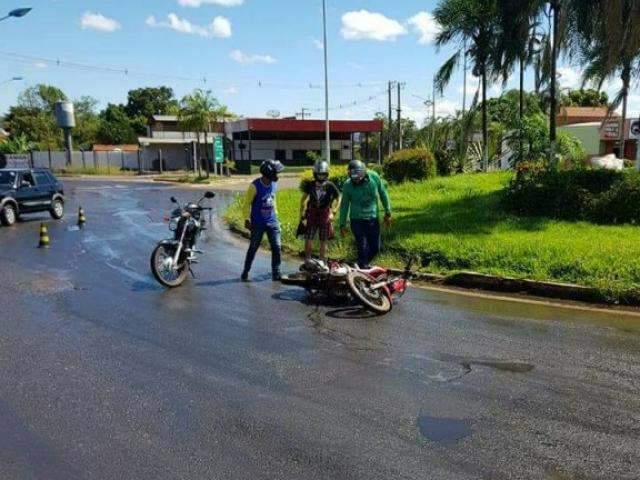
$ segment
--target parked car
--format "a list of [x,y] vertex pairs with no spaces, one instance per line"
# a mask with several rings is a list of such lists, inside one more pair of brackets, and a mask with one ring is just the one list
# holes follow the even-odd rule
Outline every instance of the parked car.
[[44,212],[48,211],[53,219],[61,219],[64,214],[64,193],[62,183],[47,169],[34,168],[36,169],[0,169],[0,220],[3,225],[10,226],[16,223],[20,216],[27,213]]

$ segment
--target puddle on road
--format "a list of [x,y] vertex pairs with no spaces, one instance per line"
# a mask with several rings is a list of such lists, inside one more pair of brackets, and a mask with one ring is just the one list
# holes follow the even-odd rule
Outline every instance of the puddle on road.
[[459,363],[466,371],[471,372],[473,366],[480,367],[487,367],[498,371],[514,373],[527,373],[532,371],[535,367],[534,365],[527,363],[518,361],[498,360],[482,358],[470,358],[452,355],[442,355],[438,358],[442,361],[446,362]]
[[427,440],[442,445],[450,445],[456,443],[472,434],[472,430],[470,421],[466,420],[447,418],[441,418],[430,416],[422,413],[417,420],[417,425],[421,435]]
[[530,364],[519,362],[497,361],[473,360],[462,362],[462,365],[466,368],[471,369],[472,366],[482,366],[491,368],[500,371],[515,373],[527,373],[533,370],[534,366]]

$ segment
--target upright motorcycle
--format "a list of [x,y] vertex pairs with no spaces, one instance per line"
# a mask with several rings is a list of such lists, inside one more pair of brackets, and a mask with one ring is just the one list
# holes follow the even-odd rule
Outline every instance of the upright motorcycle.
[[169,219],[169,228],[173,233],[173,238],[166,239],[159,242],[153,251],[150,261],[150,266],[153,274],[157,281],[165,287],[172,288],[182,286],[189,272],[193,274],[191,266],[197,263],[197,255],[204,253],[195,249],[198,240],[206,229],[206,220],[203,215],[203,211],[211,211],[212,207],[203,207],[202,202],[215,198],[215,193],[209,191],[196,203],[188,203],[181,206],[176,197],[171,197],[171,202],[179,206],[172,211]]

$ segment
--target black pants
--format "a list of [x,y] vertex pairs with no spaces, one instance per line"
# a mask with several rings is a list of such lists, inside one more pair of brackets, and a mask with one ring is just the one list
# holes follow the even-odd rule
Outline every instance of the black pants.
[[357,262],[360,268],[364,268],[368,266],[373,259],[377,256],[380,251],[381,245],[380,225],[378,219],[362,220],[355,219],[351,221],[351,226],[355,239],[358,259]]

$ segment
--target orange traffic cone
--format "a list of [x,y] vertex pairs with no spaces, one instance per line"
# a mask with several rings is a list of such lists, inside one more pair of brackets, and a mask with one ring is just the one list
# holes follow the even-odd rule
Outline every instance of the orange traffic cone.
[[82,228],[86,222],[86,217],[83,209],[80,205],[79,209],[78,218],[78,227]]
[[39,242],[38,248],[49,248],[50,244],[50,240],[47,227],[44,223],[41,223],[40,229]]

